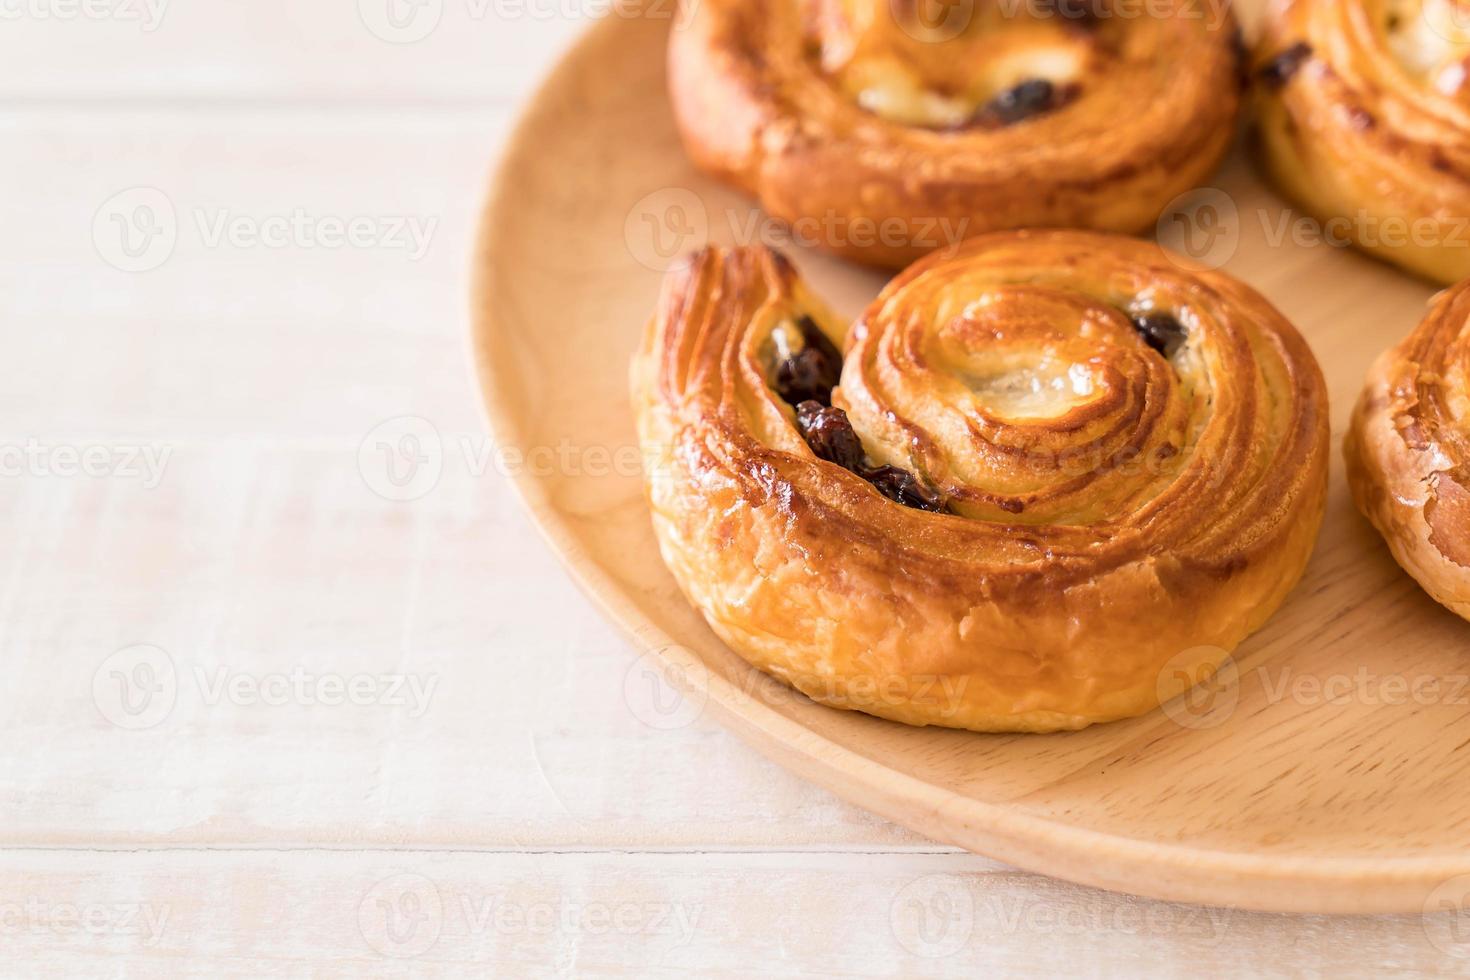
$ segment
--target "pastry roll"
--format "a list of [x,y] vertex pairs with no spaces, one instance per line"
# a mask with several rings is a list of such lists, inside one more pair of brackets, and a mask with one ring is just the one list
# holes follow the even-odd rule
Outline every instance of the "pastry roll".
[[1437,296],[1426,318],[1410,336],[1376,360],[1357,405],[1344,449],[1354,502],[1385,539],[1395,559],[1433,598],[1465,619],[1470,616],[1470,392],[1470,285],[1467,281]]
[[794,239],[864,262],[899,268],[932,249],[981,233],[1027,227],[1076,227],[1133,233],[1151,227],[1167,203],[1211,174],[1233,138],[1244,65],[1229,5],[1193,0],[991,0],[941,4],[926,0],[686,0],[685,21],[672,34],[668,63],[672,104],[685,145],[696,164],[758,198],[765,210],[791,228]]
[[1221,274],[1190,274],[1153,243],[1082,232],[1024,231],[980,237],[934,254],[897,276],[849,330],[808,291],[788,261],[765,248],[707,249],[670,274],[631,371],[633,399],[647,468],[647,489],[662,556],[688,598],[720,637],[746,660],[819,701],[912,724],[990,731],[1049,731],[1137,715],[1204,678],[1278,607],[1304,571],[1324,510],[1329,418],[1323,377],[1305,342],[1278,311],[1248,288]]
[[1470,7],[1446,0],[1276,0],[1254,62],[1262,160],[1278,188],[1321,222],[1325,239],[1335,244],[1351,244],[1430,280],[1448,284],[1470,276]]

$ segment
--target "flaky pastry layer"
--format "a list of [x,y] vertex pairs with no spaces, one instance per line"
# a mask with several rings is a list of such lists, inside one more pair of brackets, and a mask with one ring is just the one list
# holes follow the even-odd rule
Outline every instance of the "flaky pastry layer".
[[977,234],[1026,227],[1074,227],[1130,233],[1150,229],[1167,203],[1211,174],[1231,142],[1240,101],[1241,54],[1229,6],[1205,0],[1025,0],[948,4],[891,0],[700,0],[685,4],[685,17],[672,33],[669,55],[670,96],[685,144],[695,163],[755,196],[769,213],[792,226],[801,241],[867,263],[900,268],[927,252]]
[[1276,0],[1256,54],[1256,103],[1262,155],[1269,174],[1281,190],[1321,222],[1327,241],[1351,244],[1423,277],[1448,285],[1470,275],[1470,9],[1454,0]]
[[[718,634],[750,663],[826,703],[913,724],[1002,732],[1068,729],[1142,713],[1200,680],[1277,608],[1303,572],[1320,524],[1326,487],[1328,427],[1325,386],[1315,360],[1297,332],[1259,295],[1223,274],[1188,274],[1157,246],[1132,239],[1061,231],[997,233],[936,253],[897,277],[849,330],[838,323],[780,256],[766,249],[706,250],[670,273],[632,369],[633,399],[648,470],[647,489],[663,558],[686,594]],[[779,390],[794,340],[792,325],[805,320],[845,351],[827,411],[806,402],[800,414]],[[817,456],[831,447],[800,427],[811,417],[841,411],[861,441],[863,464],[843,466]],[[940,502],[938,514],[904,505],[879,490],[878,469],[908,474]]]
[[1462,617],[1470,619],[1470,285],[1467,281],[1437,296],[1426,318],[1409,337],[1376,360],[1357,405],[1344,449],[1349,479],[1357,505],[1385,539],[1396,560],[1432,597]]

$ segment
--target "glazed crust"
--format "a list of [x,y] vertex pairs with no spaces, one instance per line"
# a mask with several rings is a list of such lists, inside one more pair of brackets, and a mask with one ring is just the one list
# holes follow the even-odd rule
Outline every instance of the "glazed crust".
[[[980,233],[1026,227],[1074,227],[1131,233],[1150,228],[1169,201],[1200,183],[1214,170],[1233,138],[1243,67],[1230,8],[1193,0],[1151,0],[1145,17],[1136,4],[1085,23],[1045,11],[1107,8],[1111,0],[1036,0],[949,6],[974,15],[953,29],[909,23],[898,0],[698,0],[672,35],[669,56],[670,94],[683,141],[696,164],[758,198],[766,211],[792,228],[795,239],[867,263],[901,268],[930,250]],[[1057,76],[1058,107],[1007,125],[957,121],[916,124],[913,115],[959,112],[1026,78]]]
[[1410,336],[1376,360],[1357,405],[1344,449],[1350,483],[1357,506],[1384,537],[1395,559],[1435,599],[1465,619],[1470,619],[1470,375],[1470,285],[1468,281],[1442,293],[1433,303],[1427,317]]
[[[686,594],[718,634],[749,662],[823,702],[913,724],[1002,732],[1070,729],[1142,713],[1201,679],[1278,607],[1304,570],[1323,514],[1328,436],[1325,386],[1315,360],[1297,332],[1260,295],[1221,274],[1188,274],[1157,246],[1135,240],[1061,231],[997,233],[936,253],[893,280],[850,330],[842,329],[781,257],[765,249],[707,250],[670,274],[631,371],[633,398],[648,471],[647,488],[662,556]],[[793,409],[771,385],[775,337],[805,315],[846,352],[832,404],[846,411],[871,461],[903,467],[943,497],[948,513],[931,513],[896,504],[854,472],[816,457],[794,424]],[[1144,342],[1125,311],[1170,311],[1187,330],[1187,340],[1169,359]]]
[[1425,278],[1448,285],[1470,275],[1470,52],[1470,24],[1450,0],[1276,0],[1255,56],[1257,114],[1263,163],[1280,190],[1317,219],[1333,243],[1349,243]]

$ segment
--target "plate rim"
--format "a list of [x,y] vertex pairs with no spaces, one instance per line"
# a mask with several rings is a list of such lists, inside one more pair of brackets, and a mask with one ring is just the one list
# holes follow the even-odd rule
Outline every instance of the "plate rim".
[[[1405,857],[1259,855],[1119,836],[957,794],[843,746],[787,717],[714,671],[678,669],[703,665],[692,653],[683,661],[667,651],[684,647],[641,611],[602,565],[581,556],[578,535],[552,503],[542,478],[522,468],[506,475],[536,529],[579,588],[643,655],[653,655],[667,682],[687,696],[702,697],[716,719],[772,761],[861,808],[928,837],[1036,873],[1097,888],[1154,899],[1272,912],[1369,914],[1424,913],[1433,889],[1470,871],[1470,853]],[[597,19],[563,50],[518,109],[492,169],[474,240],[470,278],[468,346],[484,419],[497,446],[525,448],[520,425],[499,379],[508,368],[497,348],[504,333],[492,294],[494,257],[502,247],[501,216],[514,197],[507,182],[512,163],[561,82],[629,17],[609,13]]]

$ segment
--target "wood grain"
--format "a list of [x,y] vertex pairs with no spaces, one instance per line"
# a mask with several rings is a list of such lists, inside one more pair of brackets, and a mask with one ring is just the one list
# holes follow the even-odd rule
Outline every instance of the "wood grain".
[[[259,851],[176,850],[125,854],[24,852],[0,856],[0,873],[11,887],[0,901],[0,933],[5,936],[7,976],[74,975],[214,977],[296,976],[462,976],[749,977],[752,964],[769,977],[941,977],[1069,975],[1104,977],[1231,975],[1285,976],[1288,962],[1303,972],[1343,974],[1345,936],[1330,918],[1292,917],[1135,900],[1031,876],[967,855],[764,854],[525,854],[466,851],[328,852],[288,855]],[[1353,922],[1351,941],[1358,955],[1400,975],[1430,973],[1448,962],[1411,917],[1379,917]]]
[[[519,485],[539,522],[586,587],[645,648],[659,650],[692,697],[788,767],[927,835],[1050,874],[1152,896],[1266,909],[1325,911],[1418,911],[1442,881],[1470,871],[1463,780],[1470,765],[1465,656],[1470,628],[1432,603],[1401,573],[1349,504],[1336,458],[1326,525],[1306,579],[1278,615],[1235,654],[1237,682],[1219,693],[1214,713],[1196,717],[1180,706],[1128,722],[1043,739],[907,729],[777,694],[714,638],[682,598],[658,558],[635,474],[520,474]],[[749,204],[694,173],[680,151],[662,92],[662,22],[621,19],[605,22],[575,50],[538,95],[512,140],[486,216],[479,263],[478,361],[493,424],[505,443],[531,448],[565,441],[620,449],[634,441],[621,370],[658,288],[657,265],[675,250],[655,247],[648,228],[686,249],[708,241],[745,240],[758,217]],[[1349,252],[1294,237],[1284,205],[1261,186],[1239,154],[1218,177],[1215,203],[1230,211],[1225,267],[1272,298],[1306,333],[1329,380],[1338,437],[1369,360],[1416,321],[1432,289]],[[795,259],[821,293],[852,314],[875,292],[880,278],[802,249]]]
[[[757,755],[704,712],[690,719],[555,565],[498,470],[473,464],[487,445],[464,356],[465,274],[484,178],[518,98],[585,23],[578,5],[548,20],[446,8],[442,27],[424,42],[396,47],[365,35],[354,4],[174,4],[154,35],[110,23],[5,21],[0,36],[9,87],[0,97],[0,219],[0,329],[9,368],[0,391],[0,444],[158,443],[174,450],[162,483],[146,491],[135,480],[25,475],[0,479],[0,515],[11,532],[0,560],[0,720],[12,749],[0,763],[0,944],[6,976],[207,977],[569,975],[687,976],[864,976],[1310,974],[1438,974],[1465,965],[1421,917],[1322,917],[1221,914],[1079,887],[955,851],[846,803]],[[254,217],[299,205],[317,213],[426,214],[441,218],[432,249],[414,265],[375,250],[204,248],[188,237],[165,266],[123,274],[99,258],[88,225],[108,196],[139,183],[164,189],[181,209],[224,207]],[[431,672],[443,677],[429,710],[415,720],[394,709],[205,703],[193,681],[155,730],[129,731],[105,723],[89,689],[95,670],[116,649],[143,642],[165,648],[188,678],[196,669]],[[481,915],[491,900],[507,904],[683,902],[704,907],[687,945],[671,933],[501,927]],[[433,423],[446,450],[438,486],[414,501],[383,500],[364,481],[357,450],[374,426],[403,415]],[[380,881],[404,874],[431,878],[450,912],[434,945],[415,956],[384,954],[362,933],[357,910]],[[147,905],[169,912],[158,943],[119,920]],[[971,897],[972,930],[945,930],[945,900]],[[920,922],[938,944],[909,947]]]

